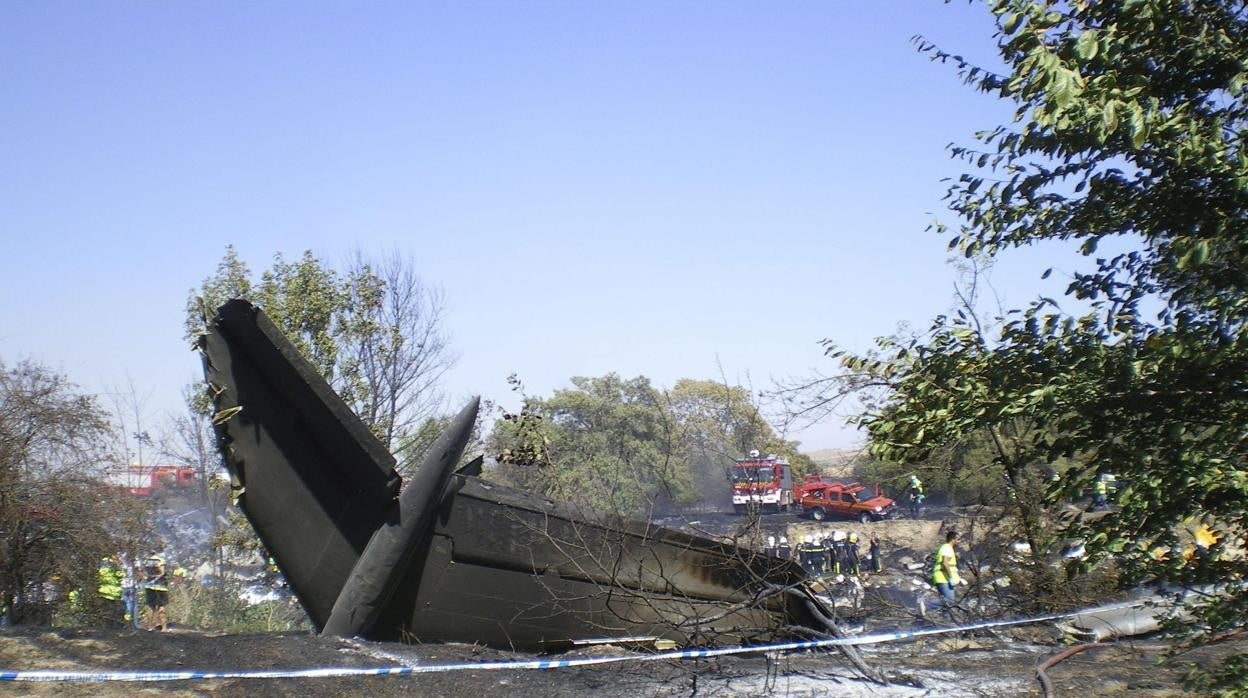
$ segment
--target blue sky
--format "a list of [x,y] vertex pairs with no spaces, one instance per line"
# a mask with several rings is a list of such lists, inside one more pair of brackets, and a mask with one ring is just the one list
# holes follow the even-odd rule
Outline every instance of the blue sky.
[[[547,394],[577,375],[647,375],[660,387],[685,377],[748,381],[757,389],[826,364],[817,341],[828,336],[859,350],[903,321],[920,324],[949,306],[954,273],[945,263],[945,240],[923,231],[942,212],[943,179],[961,172],[944,148],[1010,118],[1010,108],[961,84],[951,67],[932,63],[909,42],[918,33],[981,64],[995,65],[991,17],[979,3],[905,2],[738,3],[734,2],[9,2],[0,4],[0,229],[6,264],[0,279],[0,360],[38,359],[94,392],[134,383],[154,416],[177,405],[182,386],[199,376],[198,361],[181,339],[184,301],[232,243],[255,272],[268,266],[276,252],[294,259],[306,249],[335,264],[354,250],[410,254],[426,281],[445,291],[453,346],[461,356],[445,387],[457,401],[473,394],[511,401],[504,378],[515,371],[535,394]],[[1067,253],[1048,249],[1011,257],[997,267],[993,283],[1016,306],[1042,288],[1038,275],[1048,264],[1071,267]],[[811,448],[851,446],[858,435],[831,421],[795,436]]]

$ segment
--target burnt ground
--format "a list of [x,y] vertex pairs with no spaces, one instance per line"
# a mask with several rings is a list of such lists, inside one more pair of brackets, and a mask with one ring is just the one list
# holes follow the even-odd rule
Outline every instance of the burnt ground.
[[[1007,635],[943,638],[879,646],[864,650],[869,661],[886,670],[896,684],[888,689],[855,679],[836,652],[805,652],[776,656],[757,654],[698,660],[641,661],[554,670],[474,670],[385,677],[202,680],[153,683],[0,683],[0,695],[132,697],[146,695],[199,696],[428,696],[467,697],[527,695],[556,696],[647,696],[826,695],[969,696],[1040,695],[1034,672],[1037,663],[1062,649],[1047,629],[1038,626]],[[176,628],[164,634],[135,631],[58,631],[19,627],[0,630],[0,672],[18,670],[117,671],[256,670],[423,665],[532,659],[536,656],[458,644],[409,645],[337,640],[302,633],[221,635]],[[1226,655],[1248,652],[1248,638],[1203,648],[1158,665],[1157,640],[1098,648],[1068,659],[1048,671],[1057,695],[1184,696],[1181,679],[1189,663],[1206,664]],[[573,651],[558,657],[647,656],[622,647],[605,646]]]
[[[823,696],[972,696],[1041,695],[1034,671],[1038,663],[1071,646],[1052,625],[1044,624],[971,637],[945,635],[862,648],[865,659],[888,674],[893,684],[885,688],[859,679],[835,650],[771,655],[760,653],[707,659],[639,661],[650,655],[631,647],[599,646],[556,655],[535,655],[460,644],[398,644],[340,640],[299,633],[228,635],[176,627],[167,634],[122,630],[71,631],[24,627],[0,628],[0,672],[44,670],[87,671],[211,671],[292,670],[332,667],[366,668],[590,657],[631,657],[638,661],[549,670],[467,670],[399,676],[284,679],[225,679],[147,683],[0,683],[0,696],[286,696],[444,696],[450,698],[500,696]],[[1149,696],[1186,696],[1181,679],[1191,664],[1211,666],[1224,656],[1248,653],[1248,636],[1196,650],[1159,663],[1162,647],[1173,642],[1153,637],[1121,642],[1075,655],[1047,671],[1056,695]],[[934,549],[943,524],[962,518],[954,511],[934,509],[919,520],[898,520],[865,525],[854,522],[817,523],[791,516],[765,516],[754,536],[787,535],[792,542],[807,534],[828,535],[836,529],[881,537],[890,574],[867,580],[871,587],[890,579],[901,588],[926,576],[905,566]],[[741,528],[742,518],[723,514],[706,514],[663,523],[713,535],[728,535]],[[866,632],[909,626],[906,609],[886,619],[871,615]]]

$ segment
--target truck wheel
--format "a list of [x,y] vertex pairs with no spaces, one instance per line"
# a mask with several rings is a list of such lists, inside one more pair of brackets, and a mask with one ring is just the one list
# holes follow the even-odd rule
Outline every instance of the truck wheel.
[[826,514],[825,510],[821,507],[814,507],[810,512],[811,518],[816,521],[823,522],[826,518]]
[[744,515],[746,512],[746,506],[742,504],[733,504],[734,514],[739,515]]
[[858,519],[861,523],[866,524],[871,523],[873,519],[870,513],[866,512],[861,512]]

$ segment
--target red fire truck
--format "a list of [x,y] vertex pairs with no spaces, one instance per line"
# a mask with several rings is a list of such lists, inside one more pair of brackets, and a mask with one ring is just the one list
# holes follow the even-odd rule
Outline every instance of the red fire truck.
[[154,490],[166,487],[181,488],[193,484],[195,479],[195,471],[193,467],[165,465],[149,466],[134,464],[108,472],[107,479],[109,484],[122,488],[134,495],[143,496],[150,495]]
[[729,473],[732,486],[732,499],[735,514],[743,514],[753,509],[762,512],[788,512],[793,502],[793,484],[790,466],[785,458],[772,455],[760,458],[755,450],[748,458],[735,461]]

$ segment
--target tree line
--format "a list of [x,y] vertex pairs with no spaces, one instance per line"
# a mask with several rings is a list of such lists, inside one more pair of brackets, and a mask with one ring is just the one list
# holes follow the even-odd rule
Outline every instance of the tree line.
[[757,399],[745,388],[711,380],[680,379],[670,390],[660,390],[644,375],[629,379],[610,374],[599,377],[573,377],[570,388],[558,389],[549,397],[527,397],[519,414],[506,414],[494,424],[489,443],[500,464],[496,477],[562,501],[580,504],[585,508],[632,515],[674,511],[689,505],[717,506],[726,511],[731,504],[725,469],[752,449],[787,457],[798,474],[814,471],[816,465],[799,450],[800,443],[782,438],[758,410]]

